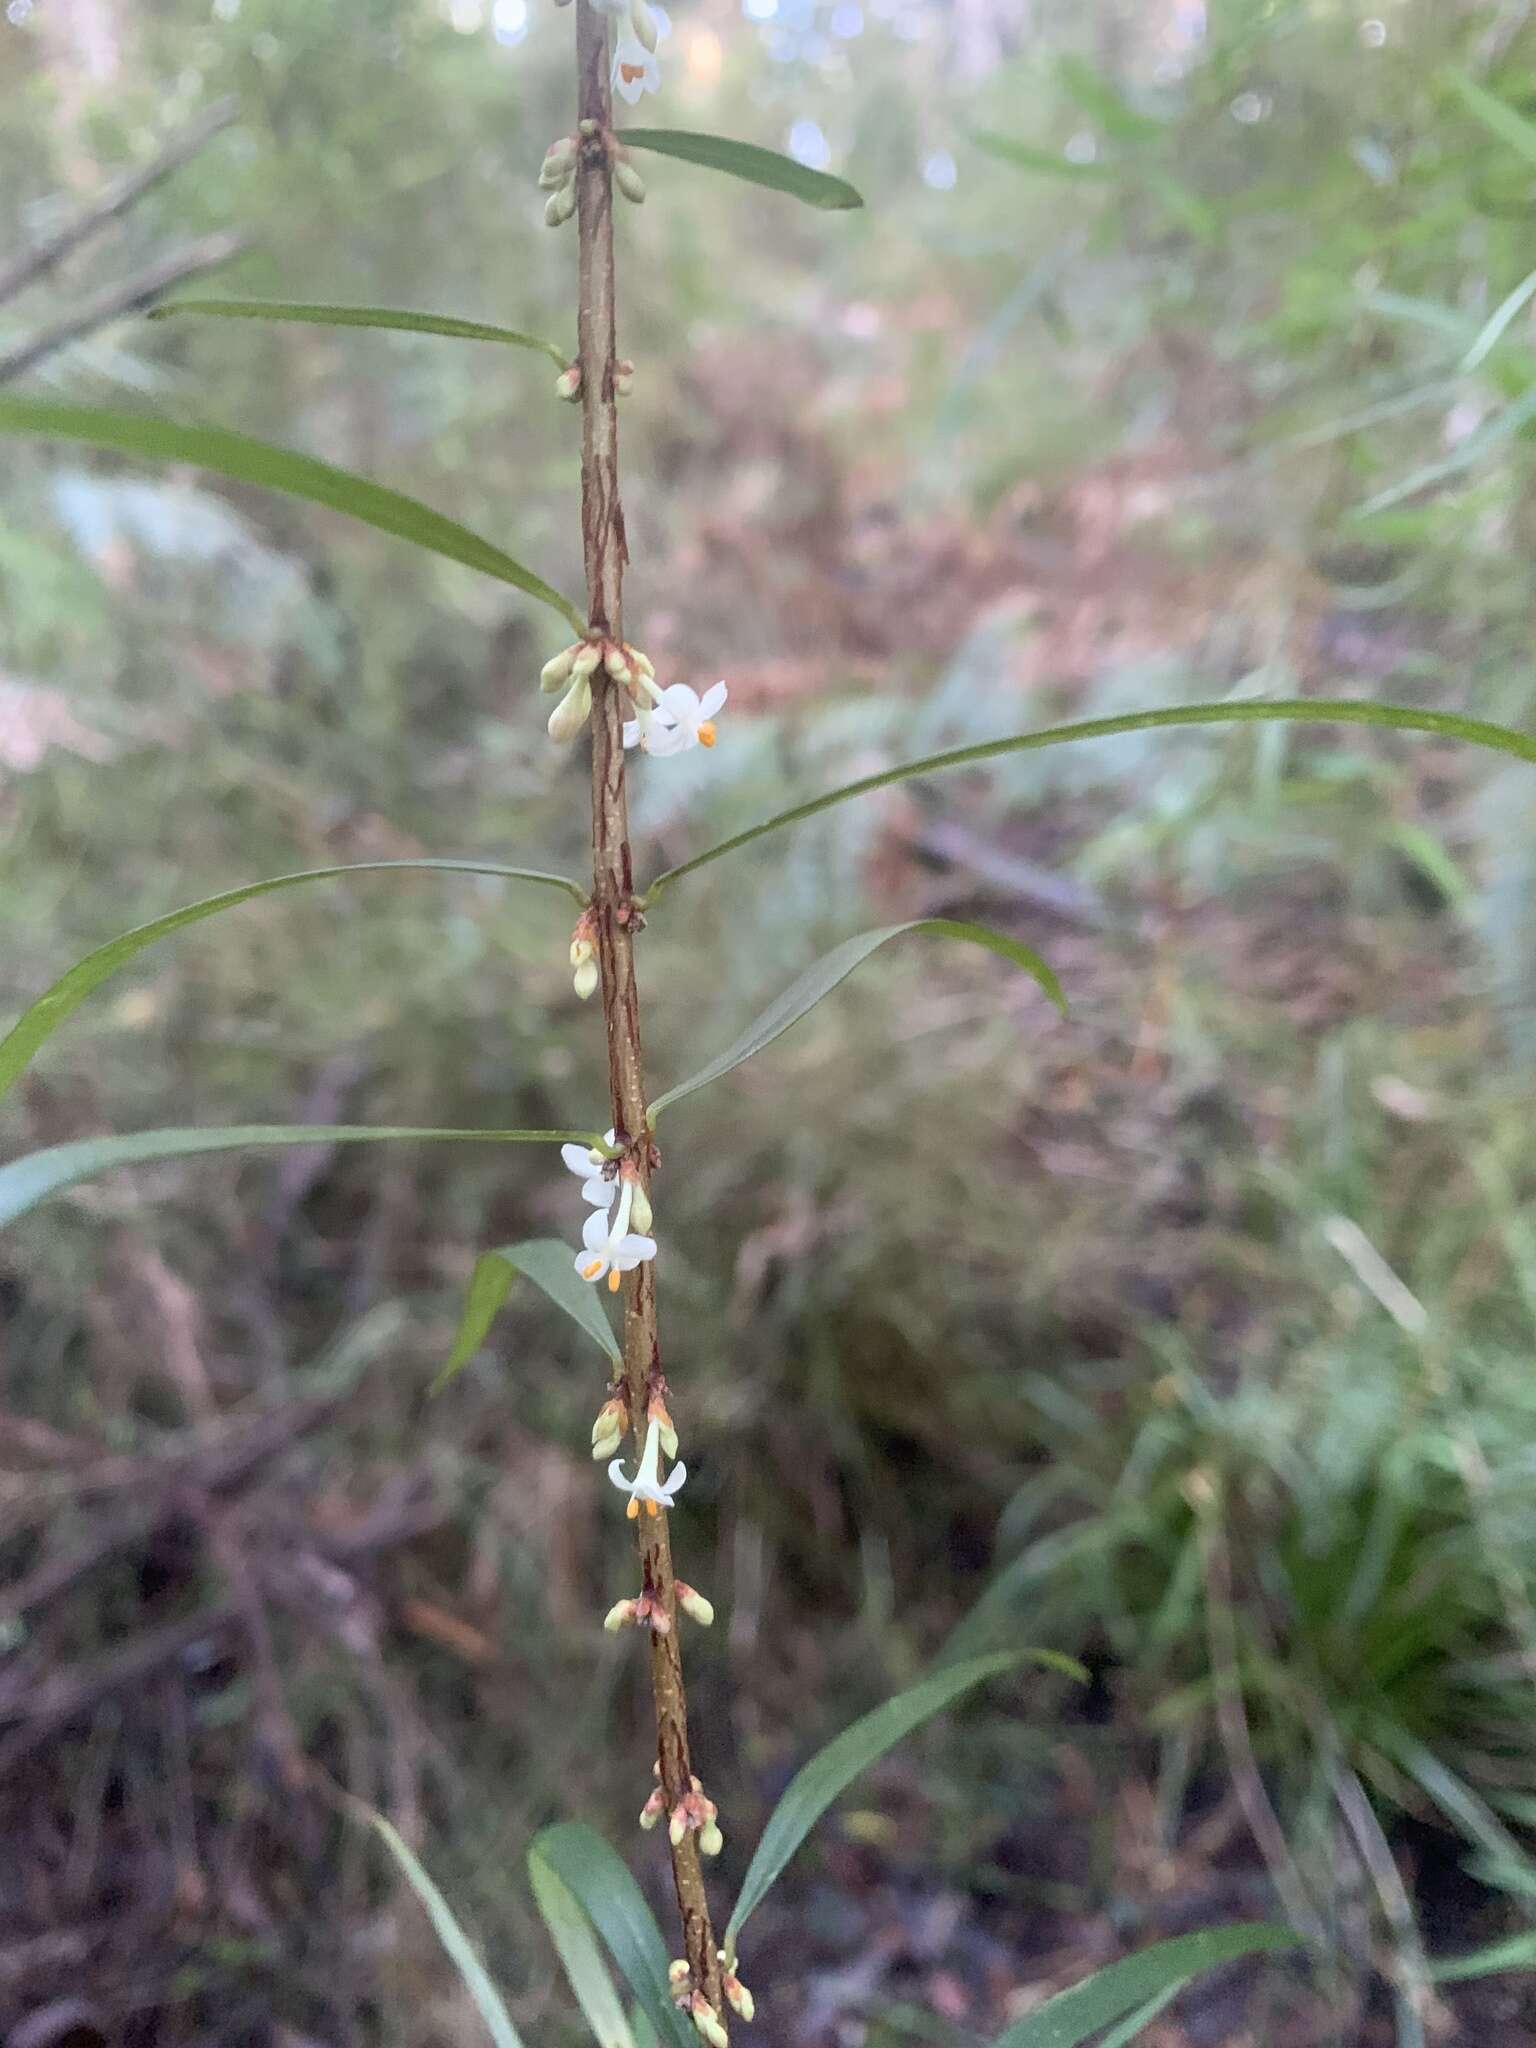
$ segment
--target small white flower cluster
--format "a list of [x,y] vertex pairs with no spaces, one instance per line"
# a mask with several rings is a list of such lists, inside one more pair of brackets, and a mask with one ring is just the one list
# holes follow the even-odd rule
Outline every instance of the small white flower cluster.
[[[609,1291],[617,1292],[621,1275],[656,1257],[656,1241],[647,1234],[652,1222],[651,1205],[632,1164],[608,1160],[600,1149],[569,1142],[560,1149],[565,1167],[582,1180],[582,1195],[592,1208],[582,1231],[584,1250],[574,1256],[575,1269],[583,1280],[593,1284],[607,1275]],[[603,1142],[610,1146],[616,1141],[611,1129]]]
[[[690,1965],[684,1957],[669,1963],[668,1977],[670,1990],[679,2009],[690,2012],[699,2031],[712,2048],[718,2048],[727,2038],[716,2013],[692,1989]],[[754,2018],[755,2002],[750,1991],[737,1976],[727,1951],[717,1950],[721,1971],[722,1989],[731,2008],[748,2023]]]
[[660,69],[656,53],[659,43],[670,33],[670,23],[663,12],[653,9],[646,0],[591,0],[597,11],[614,18],[618,26],[611,76],[613,88],[629,105],[637,104],[644,93],[660,91]]
[[564,692],[548,722],[550,737],[560,743],[574,740],[587,725],[592,709],[592,679],[599,667],[628,694],[636,714],[623,725],[623,744],[659,758],[680,754],[700,745],[710,749],[717,743],[716,719],[729,696],[725,681],[718,681],[701,695],[687,684],[658,685],[650,658],[629,644],[595,639],[574,642],[551,658],[541,670],[540,687],[544,693]]

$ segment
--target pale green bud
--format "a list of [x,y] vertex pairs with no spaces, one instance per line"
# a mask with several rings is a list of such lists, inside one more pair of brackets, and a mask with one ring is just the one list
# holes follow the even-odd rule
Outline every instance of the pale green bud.
[[544,157],[539,176],[539,185],[544,188],[557,188],[566,182],[575,167],[578,146],[573,136],[564,136],[552,144]]
[[643,178],[633,165],[621,158],[615,160],[613,167],[614,181],[621,193],[634,204],[643,204],[646,197],[646,188]]
[[574,362],[558,375],[555,385],[556,396],[567,402],[575,403],[580,401],[582,386],[582,369],[579,362]]
[[696,1992],[690,2002],[690,2013],[696,2029],[711,2048],[729,2048],[729,2036],[719,2017],[701,1992]]
[[732,1973],[728,1971],[722,1976],[722,1988],[729,2004],[744,2021],[751,2023],[755,2014],[755,2002],[749,1989]]
[[671,1846],[675,1848],[681,1844],[688,1830],[688,1819],[685,1809],[680,1805],[671,1812],[668,1831]]
[[636,1603],[633,1599],[619,1601],[612,1606],[604,1618],[603,1627],[606,1632],[617,1632],[635,1619]]
[[632,394],[634,386],[634,367],[632,362],[625,360],[614,363],[613,384],[616,398],[622,399]]
[[646,0],[631,0],[631,21],[636,37],[649,53],[655,53],[659,38],[658,25]]
[[590,715],[592,700],[590,682],[586,676],[577,676],[547,722],[550,738],[559,743],[567,743],[577,738],[586,725]]
[[[650,1234],[654,1218],[653,1209],[645,1189],[637,1180],[634,1184],[631,1212],[631,1224],[634,1231],[644,1235]],[[663,1443],[669,1457],[676,1456],[675,1448],[669,1448]]]
[[717,1823],[713,1820],[707,1820],[699,1829],[699,1848],[702,1854],[709,1857],[714,1857],[720,1854],[723,1847],[723,1835]]
[[622,685],[631,682],[632,672],[622,650],[616,646],[610,645],[606,650],[603,657],[604,667],[611,678]]
[[553,693],[563,689],[571,676],[577,650],[576,644],[562,650],[543,665],[540,675],[540,690],[545,693]]
[[649,1831],[655,1828],[664,1810],[664,1796],[659,1788],[650,1794],[639,1816],[638,1824],[643,1831]]
[[602,650],[600,646],[590,641],[582,645],[575,655],[572,666],[572,675],[577,678],[590,677],[598,667],[602,659]]
[[690,1966],[686,1958],[671,1959],[668,1968],[668,1979],[670,1987],[676,1992],[688,1980],[690,1973]]
[[679,1580],[674,1583],[678,1602],[685,1614],[701,1626],[707,1627],[712,1625],[715,1615],[712,1603],[694,1588]]
[[574,180],[562,186],[552,194],[546,205],[544,217],[547,226],[557,228],[570,219],[576,209],[576,194]]
[[[600,980],[600,972],[598,964],[595,960],[590,959],[578,964],[573,975],[573,989],[577,998],[582,1001],[588,1000],[596,991]],[[619,1441],[615,1437],[615,1445]]]

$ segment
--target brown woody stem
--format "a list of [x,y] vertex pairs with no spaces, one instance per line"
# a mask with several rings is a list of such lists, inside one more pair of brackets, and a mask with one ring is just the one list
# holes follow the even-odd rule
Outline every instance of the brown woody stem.
[[[591,630],[616,643],[622,640],[622,583],[627,554],[619,492],[615,390],[616,330],[610,134],[611,114],[607,18],[583,0],[576,0],[578,121],[594,125],[581,135],[577,178],[579,243],[578,355],[582,373],[582,522]],[[653,1163],[648,1137],[633,937],[635,929],[622,730],[626,710],[623,692],[600,668],[592,679],[593,896],[614,1128],[648,1187]],[[690,1791],[692,1770],[667,1513],[641,1512],[636,1526],[643,1588],[661,1601],[672,1626],[663,1634],[648,1631],[661,1782],[668,1812]],[[654,1264],[638,1266],[625,1280],[623,1367],[638,1459],[644,1436],[649,1393],[661,1374]],[[723,2018],[721,1975],[695,1832],[689,1830],[670,1854],[691,1979]]]

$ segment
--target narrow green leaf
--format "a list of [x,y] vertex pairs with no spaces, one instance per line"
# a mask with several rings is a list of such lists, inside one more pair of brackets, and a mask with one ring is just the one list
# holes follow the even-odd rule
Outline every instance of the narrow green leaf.
[[1514,149],[1529,162],[1536,164],[1536,125],[1464,72],[1452,69],[1445,74],[1447,81],[1471,112],[1489,131]]
[[951,1666],[932,1674],[859,1719],[818,1753],[792,1780],[770,1815],[750,1863],[724,1935],[727,1952],[734,1954],[737,1936],[821,1816],[854,1779],[913,1730],[977,1684],[1024,1661],[1045,1662],[1081,1677],[1080,1667],[1049,1652],[1009,1649]]
[[1380,491],[1353,510],[1352,518],[1365,520],[1431,487],[1462,474],[1536,418],[1536,384],[1532,385],[1482,426],[1457,444],[1446,456],[1417,469],[1398,482]]
[[1078,2048],[1087,2038],[1174,1987],[1180,1989],[1208,1968],[1254,1953],[1282,1951],[1297,1946],[1298,1937],[1290,1930],[1261,1923],[1241,1923],[1166,1940],[1106,1968],[1048,2000],[997,2037],[990,2048]]
[[393,1826],[378,1812],[351,1798],[347,1801],[379,1834],[427,1913],[443,1947],[458,1972],[496,2048],[523,2048],[522,2041],[500,1996],[471,1943],[439,1890]]
[[159,321],[184,314],[206,317],[363,328],[420,333],[516,346],[545,354],[563,371],[570,358],[554,341],[494,324],[403,309],[293,302],[215,298],[178,300],[152,309],[147,318]]
[[659,876],[648,886],[643,899],[648,908],[670,884],[771,832],[789,827],[846,801],[902,781],[1013,754],[1144,730],[1201,725],[1276,722],[1367,725],[1455,739],[1536,763],[1536,738],[1500,725],[1455,714],[1361,700],[1337,699],[1274,699],[1178,705],[1070,723],[943,752],[864,777],[794,807],[737,834]]
[[1058,1009],[1065,1011],[1066,1003],[1057,977],[1039,955],[1022,944],[981,925],[942,918],[929,918],[871,930],[832,950],[795,980],[729,1047],[691,1076],[665,1092],[650,1107],[652,1124],[664,1108],[731,1072],[793,1026],[880,946],[906,933],[921,932],[975,943],[1005,958],[1031,975]]
[[647,150],[710,169],[795,197],[822,210],[848,210],[862,207],[864,201],[856,188],[845,180],[812,169],[780,153],[755,145],[716,135],[677,130],[625,128],[618,137],[623,146]]
[[1073,54],[1058,59],[1058,76],[1065,93],[1113,139],[1133,143],[1159,139],[1166,131],[1166,123],[1136,110],[1086,61]]
[[114,1168],[221,1151],[390,1141],[445,1142],[598,1142],[594,1134],[568,1130],[487,1130],[420,1127],[304,1125],[255,1125],[207,1128],[174,1128],[73,1141],[29,1154],[0,1167],[0,1227],[5,1226],[53,1195]]
[[152,460],[190,464],[235,480],[269,488],[337,510],[368,525],[511,584],[552,607],[580,633],[586,631],[583,617],[567,599],[501,549],[418,501],[345,470],[238,433],[210,427],[190,427],[149,416],[73,404],[0,395],[0,432],[64,440]]
[[1052,151],[986,130],[974,130],[970,137],[975,146],[994,158],[1020,169],[1073,180],[1106,181],[1118,175],[1114,167],[1097,161],[1078,162]]
[[1477,369],[1491,353],[1514,320],[1536,293],[1536,270],[1532,270],[1506,297],[1484,325],[1458,365],[1459,372],[1469,373]]
[[599,2048],[635,2048],[634,2035],[594,1936],[590,1920],[571,1892],[540,1854],[529,1853],[528,1871],[535,1900],[582,2012]]
[[672,2003],[668,1981],[668,1951],[640,1888],[618,1855],[603,1838],[581,1823],[565,1822],[542,1829],[527,1853],[531,1873],[536,1861],[554,1874],[588,1917],[657,2036],[669,2048],[697,2048],[697,2034]]
[[1178,1995],[1183,1986],[1175,1983],[1137,2008],[1123,2021],[1102,2036],[1096,2048],[1126,2048]]
[[1430,1980],[1435,1983],[1449,1983],[1469,1980],[1508,1971],[1536,1969],[1536,1931],[1527,1931],[1459,1956],[1432,1959],[1429,1969]]
[[622,1357],[595,1290],[576,1274],[572,1249],[559,1239],[532,1239],[484,1253],[475,1262],[452,1351],[431,1387],[434,1394],[442,1389],[479,1351],[518,1274],[532,1281],[588,1335],[617,1367]]
[[117,936],[82,958],[29,1007],[0,1043],[0,1097],[6,1093],[43,1044],[88,995],[144,949],[184,927],[261,896],[314,881],[382,872],[430,872],[483,874],[562,889],[583,905],[586,893],[567,877],[490,862],[450,859],[367,862],[292,873],[235,888],[185,906]]

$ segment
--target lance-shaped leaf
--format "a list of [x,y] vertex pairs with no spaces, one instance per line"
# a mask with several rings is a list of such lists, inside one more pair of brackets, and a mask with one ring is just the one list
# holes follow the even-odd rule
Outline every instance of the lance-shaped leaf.
[[1079,162],[1047,149],[989,131],[977,130],[972,133],[971,140],[985,153],[1016,168],[1072,180],[1104,181],[1113,179],[1118,173],[1114,167],[1095,160]]
[[405,309],[298,302],[217,298],[182,299],[152,309],[147,318],[160,321],[179,315],[419,333],[519,347],[547,355],[561,370],[566,369],[570,356],[554,342],[532,334],[490,323]]
[[1050,1652],[1010,1649],[944,1668],[862,1717],[818,1753],[791,1781],[771,1814],[754,1853],[725,1932],[726,1952],[734,1957],[738,1934],[823,1813],[854,1779],[914,1729],[982,1681],[1027,1660],[1045,1663],[1082,1680],[1086,1675],[1074,1662]]
[[1452,68],[1443,75],[1470,111],[1488,130],[1532,163],[1536,163],[1536,125],[1464,72]]
[[504,2003],[468,1937],[432,1879],[398,1833],[384,1817],[361,1802],[349,1799],[348,1803],[376,1830],[423,1906],[444,1949],[458,1973],[496,2048],[523,2048],[523,2044]]
[[1055,973],[1033,949],[979,924],[933,917],[881,928],[859,935],[834,949],[802,974],[718,1056],[656,1099],[649,1113],[652,1124],[662,1110],[735,1069],[793,1026],[883,944],[908,933],[926,933],[979,945],[1005,958],[1031,975],[1058,1009],[1065,1011],[1066,1002]]
[[826,210],[848,210],[862,207],[864,200],[856,188],[845,180],[817,171],[777,152],[755,145],[711,134],[665,129],[624,129],[617,138],[624,147],[647,150],[710,169],[798,198],[811,206]]
[[0,1097],[5,1094],[45,1042],[90,993],[142,951],[180,929],[261,896],[316,881],[383,872],[431,872],[481,874],[563,889],[582,905],[587,897],[576,882],[555,874],[466,859],[433,859],[359,863],[291,873],[231,889],[168,913],[117,936],[83,957],[29,1007],[0,1043]]
[[1536,737],[1485,720],[1394,704],[1345,699],[1275,699],[1175,705],[1069,723],[942,752],[875,773],[799,804],[735,835],[661,875],[649,885],[642,900],[648,909],[673,882],[775,831],[792,826],[844,802],[900,782],[1019,753],[1158,728],[1275,722],[1366,725],[1454,739],[1536,763]]
[[27,1155],[0,1167],[0,1228],[26,1213],[49,1197],[114,1168],[231,1150],[395,1141],[496,1143],[600,1142],[594,1134],[568,1130],[488,1130],[424,1127],[299,1125],[252,1125],[246,1126],[165,1129],[72,1141]]
[[599,2048],[635,2048],[635,2037],[584,1909],[542,1856],[530,1852],[527,1868],[535,1900],[575,1996]]
[[576,1274],[572,1249],[559,1239],[528,1240],[483,1253],[477,1260],[470,1281],[452,1351],[432,1386],[434,1394],[447,1384],[478,1351],[519,1273],[532,1282],[588,1335],[617,1367],[622,1356],[594,1289]]
[[187,426],[149,416],[54,401],[0,395],[0,432],[68,441],[156,461],[188,464],[242,482],[269,488],[342,512],[368,525],[511,584],[553,608],[581,634],[586,625],[575,607],[543,580],[496,546],[417,500],[332,465],[238,433],[211,427]]
[[568,1822],[546,1827],[533,1839],[528,1857],[531,1872],[536,1861],[552,1872],[588,1917],[656,2035],[667,2048],[697,2048],[698,2036],[672,2003],[668,1978],[668,1953],[655,1920],[635,1880],[617,1854],[604,1839],[582,1823]]
[[1205,1970],[1250,1954],[1280,1951],[1297,1946],[1297,1936],[1289,1929],[1262,1923],[1241,1923],[1169,1939],[1101,1970],[1089,1978],[1050,1999],[996,2037],[990,2048],[1075,2048],[1132,2011],[1162,1998],[1170,1989],[1180,1989]]

